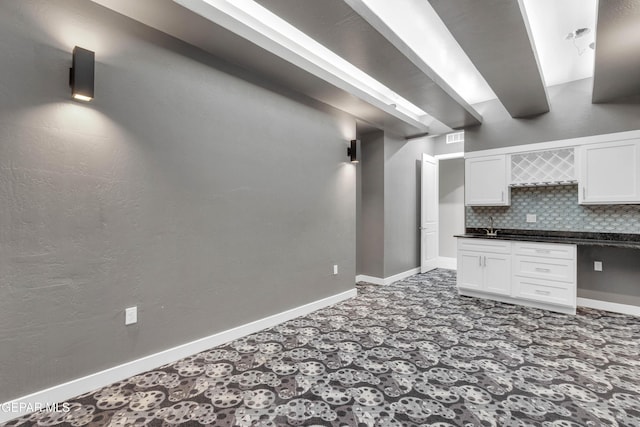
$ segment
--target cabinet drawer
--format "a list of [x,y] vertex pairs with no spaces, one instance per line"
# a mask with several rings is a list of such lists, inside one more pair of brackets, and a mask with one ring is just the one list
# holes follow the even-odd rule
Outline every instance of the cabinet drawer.
[[515,256],[513,262],[513,271],[515,275],[551,280],[575,283],[575,264],[574,260],[537,257]]
[[559,305],[575,307],[576,303],[576,289],[574,285],[565,283],[522,277],[514,277],[514,283],[513,296],[517,298]]
[[569,259],[575,259],[576,253],[576,249],[575,245],[550,243],[528,242],[514,242],[514,255],[547,257]]
[[458,238],[458,250],[463,251],[489,252],[493,253],[510,254],[512,245],[511,242],[498,240],[475,238]]

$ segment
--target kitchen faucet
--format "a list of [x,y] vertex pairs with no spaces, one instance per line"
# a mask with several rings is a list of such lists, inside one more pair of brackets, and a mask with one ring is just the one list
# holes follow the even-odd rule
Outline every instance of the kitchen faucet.
[[497,236],[497,234],[498,230],[494,230],[494,220],[492,216],[490,216],[489,219],[490,223],[490,227],[487,229],[485,229],[487,236],[491,236],[493,237]]

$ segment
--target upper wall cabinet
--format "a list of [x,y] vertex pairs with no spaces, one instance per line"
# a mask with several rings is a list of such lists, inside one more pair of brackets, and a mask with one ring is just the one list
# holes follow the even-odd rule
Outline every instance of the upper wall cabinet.
[[510,205],[510,194],[508,186],[508,179],[509,173],[506,155],[496,155],[492,156],[470,158],[465,160],[465,204],[468,206],[505,206]]
[[580,147],[579,204],[640,204],[640,138],[627,140],[587,145]]

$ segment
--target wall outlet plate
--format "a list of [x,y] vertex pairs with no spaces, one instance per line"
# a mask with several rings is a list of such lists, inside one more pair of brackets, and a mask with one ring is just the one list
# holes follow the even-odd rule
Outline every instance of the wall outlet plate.
[[603,271],[603,265],[602,261],[594,261],[594,271]]
[[338,265],[333,265],[333,274],[336,275],[338,274]]
[[125,309],[125,325],[129,325],[137,323],[137,306],[133,306],[135,307],[130,307]]
[[529,223],[536,223],[537,221],[537,215],[535,214],[526,214],[526,222]]

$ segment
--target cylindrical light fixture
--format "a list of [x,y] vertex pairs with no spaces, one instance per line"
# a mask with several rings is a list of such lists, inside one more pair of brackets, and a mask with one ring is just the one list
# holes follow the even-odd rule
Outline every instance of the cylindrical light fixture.
[[350,142],[350,146],[348,147],[347,154],[349,157],[351,162],[353,163],[357,163],[359,162],[357,158],[357,146],[358,140],[351,140]]
[[91,101],[94,96],[94,81],[95,59],[95,53],[89,50],[76,46],[73,51],[72,67],[70,70],[70,77],[69,81],[72,91],[72,97],[77,100],[86,101]]

